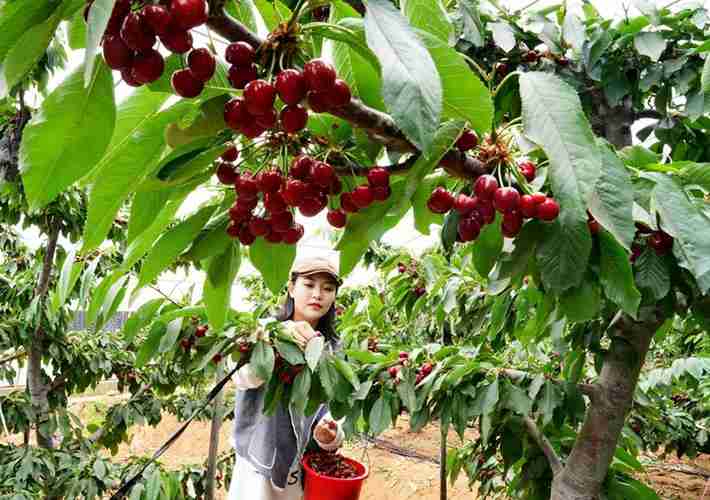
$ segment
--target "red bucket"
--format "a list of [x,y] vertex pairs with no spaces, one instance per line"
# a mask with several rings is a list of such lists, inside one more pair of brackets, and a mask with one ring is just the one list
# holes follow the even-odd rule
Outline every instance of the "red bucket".
[[304,500],[356,500],[359,498],[362,486],[369,474],[366,466],[348,457],[340,456],[346,461],[353,465],[357,471],[358,475],[353,478],[344,479],[325,476],[319,474],[309,466],[310,455],[305,455],[302,460],[302,464],[304,469]]

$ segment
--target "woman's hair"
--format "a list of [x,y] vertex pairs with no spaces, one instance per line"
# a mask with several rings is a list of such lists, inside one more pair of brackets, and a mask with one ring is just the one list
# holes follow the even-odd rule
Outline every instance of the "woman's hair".
[[[315,330],[319,331],[328,341],[335,340],[338,338],[334,328],[335,316],[335,303],[333,303],[325,315],[320,318],[316,326]],[[274,317],[280,321],[285,321],[293,319],[295,308],[295,302],[293,298],[290,294],[287,294],[287,298],[285,302],[277,312]],[[290,282],[295,283],[300,274],[297,273],[291,273]]]

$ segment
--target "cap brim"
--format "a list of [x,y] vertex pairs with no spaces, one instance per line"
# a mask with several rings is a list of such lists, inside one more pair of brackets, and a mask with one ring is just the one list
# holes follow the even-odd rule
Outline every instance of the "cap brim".
[[310,276],[316,274],[327,274],[332,277],[333,277],[337,284],[341,284],[342,280],[339,276],[332,271],[328,269],[312,269],[312,270],[296,273],[302,276]]

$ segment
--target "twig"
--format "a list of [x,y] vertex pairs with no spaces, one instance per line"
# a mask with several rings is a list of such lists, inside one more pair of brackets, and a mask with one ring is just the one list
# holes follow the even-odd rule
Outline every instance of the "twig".
[[531,417],[527,416],[522,418],[526,429],[531,436],[542,450],[546,457],[552,470],[554,476],[557,476],[561,472],[563,468],[560,460],[554,449],[549,441],[540,430],[534,420]]
[[17,359],[20,359],[27,356],[27,353],[23,351],[23,352],[16,353],[13,355],[7,358],[0,360],[0,366],[13,361]]

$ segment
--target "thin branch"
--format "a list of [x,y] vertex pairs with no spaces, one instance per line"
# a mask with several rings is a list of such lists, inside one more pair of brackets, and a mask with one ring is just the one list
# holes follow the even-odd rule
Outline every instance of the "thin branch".
[[18,359],[20,359],[27,356],[27,352],[19,352],[7,358],[0,360],[0,366]]
[[653,119],[661,119],[665,116],[659,112],[655,110],[647,109],[649,110],[645,110],[639,111],[634,114],[634,119],[650,118]]
[[535,421],[531,417],[527,416],[522,418],[526,429],[531,436],[542,450],[546,457],[552,470],[554,476],[557,476],[563,469],[562,463],[551,444],[538,427]]

